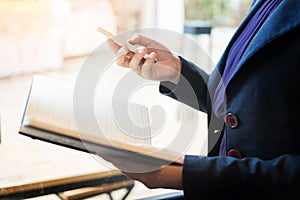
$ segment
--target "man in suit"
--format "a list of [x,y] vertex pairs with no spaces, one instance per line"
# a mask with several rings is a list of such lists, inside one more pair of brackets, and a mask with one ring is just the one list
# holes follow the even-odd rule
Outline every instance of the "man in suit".
[[[185,94],[186,90],[181,77],[185,78],[192,87],[196,94],[196,100],[190,98],[187,94],[178,100],[208,114],[209,123],[209,142],[211,146],[208,156],[184,156],[184,166],[167,166],[149,173],[125,173],[130,177],[140,181],[150,188],[164,188],[183,189],[185,199],[199,199],[204,196],[210,199],[220,198],[243,199],[288,199],[300,193],[300,132],[298,127],[300,119],[299,105],[300,99],[297,94],[300,90],[300,1],[290,0],[259,0],[254,1],[249,13],[238,28],[215,69],[211,74],[207,74],[197,66],[183,58],[167,51],[165,47],[153,40],[142,35],[135,35],[128,43],[145,46],[134,53],[108,39],[109,46],[116,52],[123,52],[118,61],[118,65],[131,68],[144,78],[161,81],[160,92],[175,99],[178,94]],[[106,158],[122,170],[123,163],[113,158]],[[166,69],[160,66],[168,66]]]

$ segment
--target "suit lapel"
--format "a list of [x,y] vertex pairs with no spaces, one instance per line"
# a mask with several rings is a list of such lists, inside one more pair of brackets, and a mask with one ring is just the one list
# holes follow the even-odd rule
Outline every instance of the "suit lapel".
[[222,71],[224,66],[226,62],[226,59],[231,48],[234,43],[241,33],[245,28],[249,22],[252,18],[253,16],[263,3],[265,1],[259,0],[255,0],[257,1],[254,1],[248,15],[245,18],[241,23],[238,28],[235,32],[229,43],[226,48],[218,64],[217,63],[217,68]]
[[[237,67],[232,75],[230,79],[235,75],[238,70],[242,67],[244,63],[264,46],[273,40],[281,36],[295,27],[300,24],[300,1],[290,0],[284,0],[278,7],[270,16],[265,23],[257,33],[252,40],[243,55]],[[256,4],[260,6],[259,3]]]
[[215,69],[212,73],[209,79],[213,81],[208,84],[208,87],[211,92],[209,93],[214,94],[215,92],[215,90],[221,78],[221,74],[224,69],[224,68],[226,61],[227,56],[233,44],[238,37],[247,25],[253,16],[263,3],[263,1],[261,0],[255,0],[257,1],[253,1],[253,3],[248,15],[245,18],[241,23],[235,32],[229,43],[226,48],[222,56],[217,64]]

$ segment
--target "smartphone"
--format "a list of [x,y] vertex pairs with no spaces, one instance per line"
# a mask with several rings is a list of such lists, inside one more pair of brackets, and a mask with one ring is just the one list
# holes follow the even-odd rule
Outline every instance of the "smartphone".
[[[111,39],[117,43],[121,45],[125,45],[130,51],[135,52],[137,49],[143,47],[140,45],[133,45],[128,43],[126,39],[125,39],[120,36],[116,36],[108,31],[100,27],[98,28],[98,32],[99,32],[107,37]],[[149,55],[147,53],[144,57],[145,60]],[[157,61],[157,59],[155,59],[154,63],[158,62]]]
[[125,39],[120,36],[116,36],[108,31],[100,27],[98,28],[98,32],[102,33],[102,34],[111,39],[117,43],[121,45],[126,45],[126,48],[127,46],[129,50],[135,52],[137,48],[141,47],[143,46],[138,45],[134,45],[130,44],[125,40],[127,39]]

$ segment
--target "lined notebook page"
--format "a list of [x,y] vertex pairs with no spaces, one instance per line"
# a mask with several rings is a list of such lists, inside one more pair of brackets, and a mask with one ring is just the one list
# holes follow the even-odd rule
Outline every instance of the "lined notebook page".
[[[38,75],[33,78],[30,95],[28,99],[27,109],[24,118],[23,124],[32,126],[51,131],[73,136],[78,137],[76,124],[74,119],[73,102],[73,84],[65,83]],[[149,115],[147,107],[134,103],[129,103],[126,101],[115,101],[114,109],[112,109],[110,97],[97,96],[95,101],[98,105],[95,105],[95,113],[98,127],[106,138],[127,143],[149,144],[151,143],[149,121]],[[88,134],[99,137],[98,130],[90,130],[87,128],[84,134]],[[86,127],[91,127],[87,118],[86,121],[81,121]]]

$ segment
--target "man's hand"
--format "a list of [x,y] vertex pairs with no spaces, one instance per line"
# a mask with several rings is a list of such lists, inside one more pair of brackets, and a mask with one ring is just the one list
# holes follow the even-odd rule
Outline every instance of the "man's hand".
[[135,52],[131,51],[126,46],[121,46],[113,41],[112,39],[108,39],[107,41],[110,47],[118,56],[117,65],[125,67],[130,68],[142,77],[150,80],[165,81],[170,81],[176,84],[178,83],[180,76],[181,67],[181,63],[180,59],[176,56],[168,49],[164,46],[156,41],[140,34],[136,34],[127,42],[132,45],[138,45],[142,47],[137,48]]
[[127,176],[135,180],[137,180],[141,182],[146,186],[151,189],[158,188],[179,189],[182,189],[182,173],[183,167],[181,166],[175,166],[169,165],[171,166],[162,166],[160,169],[146,173],[130,173],[124,172]]
[[[120,170],[126,175],[130,178],[141,182],[150,189],[159,188],[178,189],[182,189],[182,173],[183,167],[181,166],[170,165],[164,166],[149,166],[149,164],[138,163],[131,160],[120,158],[113,157],[101,156],[102,158],[111,163]],[[149,171],[146,170],[149,169]],[[136,173],[135,171],[136,168]]]

